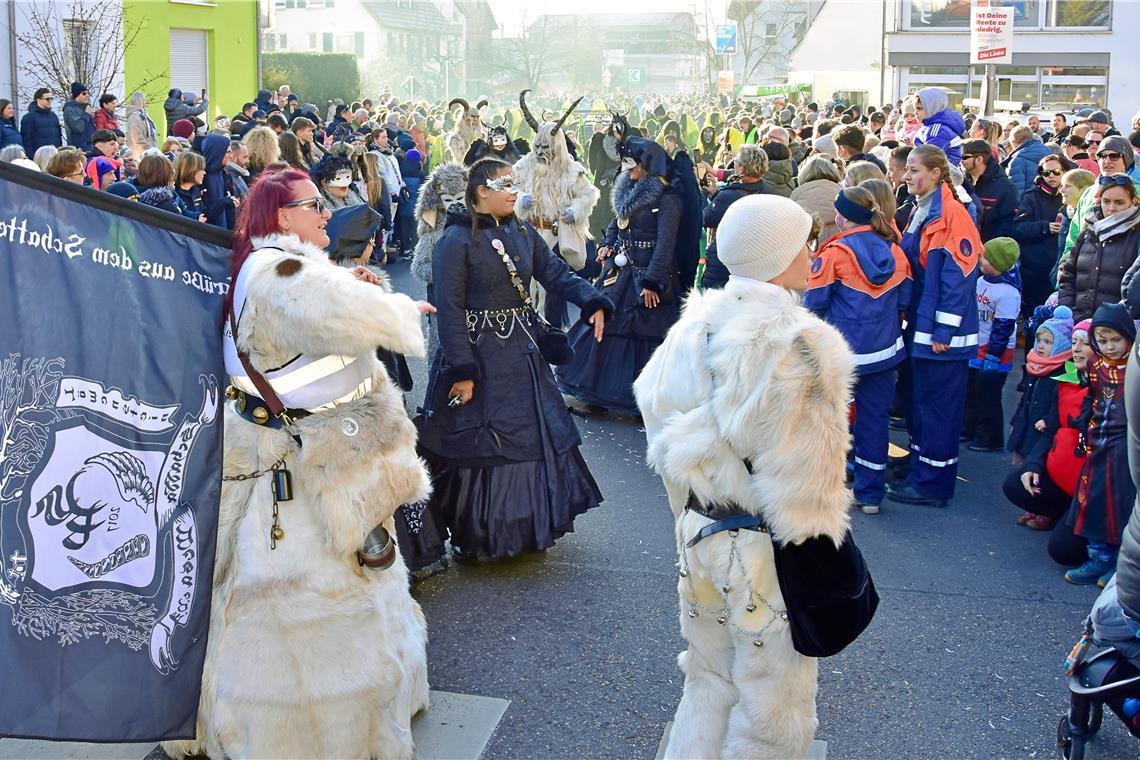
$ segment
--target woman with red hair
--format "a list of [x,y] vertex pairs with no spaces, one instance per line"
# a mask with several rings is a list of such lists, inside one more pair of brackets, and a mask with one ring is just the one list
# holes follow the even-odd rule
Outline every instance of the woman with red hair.
[[409,595],[405,565],[394,545],[393,514],[400,505],[427,498],[430,483],[415,450],[415,430],[405,413],[401,396],[376,358],[376,347],[422,357],[421,314],[432,307],[384,290],[366,269],[349,270],[331,264],[326,250],[329,213],[317,188],[302,171],[269,169],[253,184],[236,226],[225,328],[226,367],[231,380],[225,412],[225,450],[211,622],[196,741],[167,745],[170,755],[207,754],[212,757],[413,757],[410,717],[427,706],[426,633],[422,611]]

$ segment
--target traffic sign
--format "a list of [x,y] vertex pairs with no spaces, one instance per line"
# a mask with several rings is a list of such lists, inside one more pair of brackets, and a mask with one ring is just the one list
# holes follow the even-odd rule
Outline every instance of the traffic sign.
[[643,81],[644,69],[640,68],[627,68],[627,84],[641,84]]
[[735,54],[737,51],[737,24],[728,24],[716,26],[716,54],[720,55],[725,54]]

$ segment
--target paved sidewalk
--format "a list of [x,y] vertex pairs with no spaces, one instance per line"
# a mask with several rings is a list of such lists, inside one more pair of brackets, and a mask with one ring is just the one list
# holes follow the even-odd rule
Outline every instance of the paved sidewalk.
[[[417,750],[416,757],[424,760],[475,760],[479,758],[510,703],[504,699],[447,692],[431,691],[432,708],[413,720],[412,730]],[[4,739],[0,741],[0,760],[143,760],[160,760],[167,756],[155,744],[96,744]]]

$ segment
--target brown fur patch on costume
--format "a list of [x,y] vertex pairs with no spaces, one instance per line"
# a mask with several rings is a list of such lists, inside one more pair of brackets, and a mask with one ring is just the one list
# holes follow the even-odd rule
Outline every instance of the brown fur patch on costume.
[[297,258],[288,258],[278,262],[275,269],[276,274],[282,277],[289,277],[294,275],[302,269],[302,261]]

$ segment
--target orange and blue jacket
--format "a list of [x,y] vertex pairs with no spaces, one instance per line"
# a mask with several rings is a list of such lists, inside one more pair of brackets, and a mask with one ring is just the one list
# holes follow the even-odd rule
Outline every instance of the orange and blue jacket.
[[906,356],[901,328],[901,314],[909,306],[912,285],[911,268],[901,247],[882,239],[868,224],[847,230],[831,238],[822,245],[813,265],[804,305],[840,331],[852,349],[857,370],[864,375],[892,368],[904,360]]
[[[914,282],[908,316],[913,323],[913,343],[910,354],[916,358],[946,361],[963,361],[976,354],[978,341],[978,321],[976,284],[979,260],[983,247],[978,231],[968,211],[945,184],[941,184],[932,199],[928,215],[917,230],[904,235],[901,245],[911,266]],[[933,342],[949,345],[949,350],[936,354],[931,346]]]

